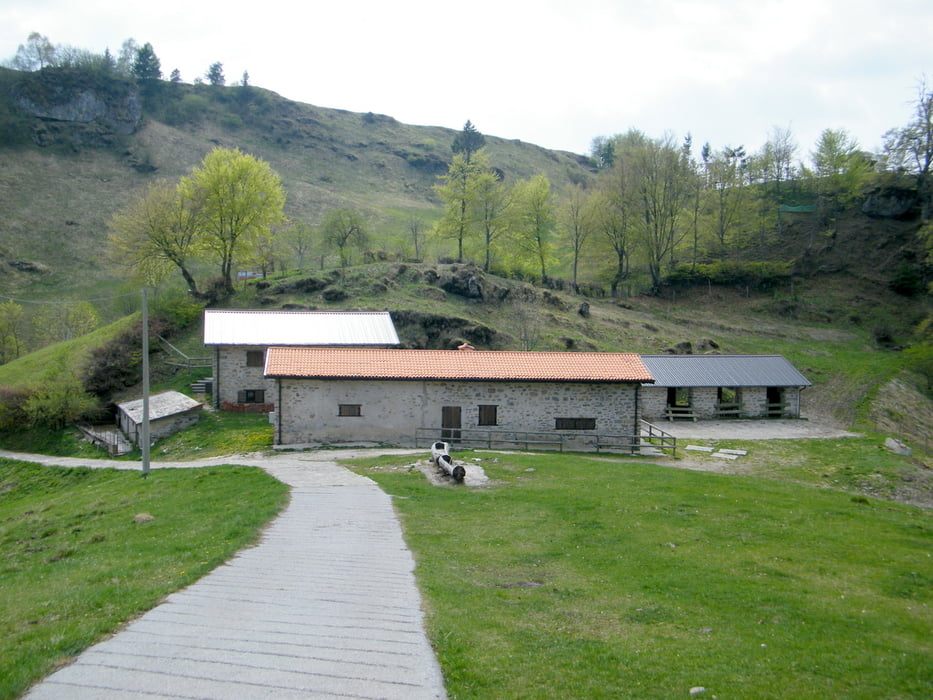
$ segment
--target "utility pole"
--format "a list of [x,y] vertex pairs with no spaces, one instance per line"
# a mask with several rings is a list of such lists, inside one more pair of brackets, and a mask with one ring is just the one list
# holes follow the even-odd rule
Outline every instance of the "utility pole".
[[149,406],[149,331],[147,289],[142,287],[142,365],[143,393],[142,416],[140,435],[140,443],[142,455],[142,476],[147,477],[150,470]]

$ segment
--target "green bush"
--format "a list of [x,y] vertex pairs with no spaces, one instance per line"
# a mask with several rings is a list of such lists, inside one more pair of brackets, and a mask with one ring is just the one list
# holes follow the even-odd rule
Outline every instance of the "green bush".
[[758,262],[719,261],[712,263],[691,265],[686,263],[678,265],[665,279],[665,284],[678,287],[688,287],[711,283],[724,286],[737,285],[749,286],[759,289],[768,289],[790,281],[792,276],[793,262]]
[[85,391],[77,379],[65,377],[52,384],[36,389],[23,403],[22,408],[27,424],[34,426],[45,426],[55,429],[60,429],[71,423],[94,416],[99,410],[99,405],[96,399]]
[[151,312],[153,316],[162,320],[173,330],[184,330],[200,319],[204,307],[203,303],[194,300],[186,293],[180,290],[174,290],[161,293],[154,299],[151,305]]
[[11,430],[22,426],[26,424],[26,414],[24,409],[24,405],[31,394],[29,390],[21,388],[0,387],[0,431]]

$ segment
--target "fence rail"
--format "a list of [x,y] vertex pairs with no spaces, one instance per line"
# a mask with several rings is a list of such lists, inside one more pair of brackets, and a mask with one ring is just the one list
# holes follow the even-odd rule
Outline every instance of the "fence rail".
[[439,440],[463,447],[493,449],[577,451],[584,452],[592,451],[625,452],[636,454],[647,446],[676,453],[676,438],[650,423],[643,421],[641,435],[611,435],[595,433],[561,432],[545,432],[439,427],[422,427],[417,429],[414,440],[415,445],[426,445]]
[[181,359],[175,361],[169,360],[167,364],[184,367],[188,369],[208,367],[212,367],[212,358],[208,357],[193,357],[189,356],[161,336],[158,336],[158,340],[166,350]]

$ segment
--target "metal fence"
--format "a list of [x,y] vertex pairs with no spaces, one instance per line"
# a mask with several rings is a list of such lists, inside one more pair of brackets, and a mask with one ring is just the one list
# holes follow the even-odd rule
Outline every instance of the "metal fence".
[[642,421],[642,433],[638,435],[612,435],[589,433],[551,431],[543,432],[464,428],[421,427],[415,431],[415,445],[426,445],[438,440],[462,447],[490,449],[521,450],[545,450],[589,452],[619,452],[638,454],[648,447],[658,450],[670,450],[672,454],[676,454],[676,438],[650,423]]

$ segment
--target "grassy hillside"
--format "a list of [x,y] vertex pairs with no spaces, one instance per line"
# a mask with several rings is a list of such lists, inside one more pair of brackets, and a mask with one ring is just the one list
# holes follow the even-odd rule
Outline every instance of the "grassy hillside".
[[[144,94],[142,120],[133,134],[87,132],[86,125],[27,117],[13,101],[14,87],[24,80],[40,80],[38,76],[0,69],[0,200],[4,206],[0,227],[0,261],[7,263],[0,281],[0,293],[46,298],[61,294],[71,297],[94,296],[116,284],[117,276],[103,262],[106,226],[112,215],[159,177],[174,181],[186,174],[214,147],[237,147],[269,162],[282,179],[287,193],[286,215],[291,219],[319,223],[329,209],[342,206],[357,207],[370,218],[374,249],[389,246],[389,242],[406,236],[408,220],[414,215],[429,224],[438,216],[438,202],[432,189],[438,174],[445,173],[452,154],[450,147],[460,125],[449,128],[404,125],[389,116],[357,113],[297,103],[263,89],[162,84],[156,94]],[[557,191],[588,175],[587,158],[488,135],[486,140],[491,161],[509,181],[546,173]]]
[[[811,214],[787,214],[781,219],[781,238],[747,246],[750,259],[795,261],[795,276],[765,290],[741,283],[664,289],[659,296],[641,296],[635,280],[622,299],[591,298],[482,274],[466,266],[387,264],[355,267],[346,271],[306,270],[248,284],[228,305],[256,308],[390,309],[407,344],[414,347],[445,347],[464,338],[479,347],[657,352],[691,342],[695,351],[783,352],[816,384],[803,395],[806,413],[820,419],[884,428],[911,439],[928,441],[929,401],[903,367],[897,348],[910,342],[910,330],[930,312],[929,297],[895,295],[889,288],[892,272],[915,252],[917,222],[866,217],[857,206],[829,223]],[[262,89],[161,84],[142,92],[142,120],[132,134],[26,115],[13,102],[25,75],[0,68],[0,266],[0,295],[32,299],[97,298],[107,322],[134,312],[135,300],[120,296],[120,280],[105,262],[106,225],[112,214],[159,177],[177,181],[216,146],[239,147],[267,160],[284,180],[289,218],[317,223],[332,206],[353,206],[368,213],[376,248],[402,250],[411,216],[429,224],[440,212],[432,187],[448,165],[456,129],[405,125],[388,116],[299,104]],[[486,135],[490,161],[509,181],[545,172],[558,192],[592,175],[586,158]],[[70,366],[66,359],[40,357],[0,368],[11,384],[35,384],[33,367]],[[189,355],[204,355],[196,329],[178,342]],[[482,297],[465,293],[462,276],[482,276]],[[32,96],[51,88],[40,84],[30,86]]]

